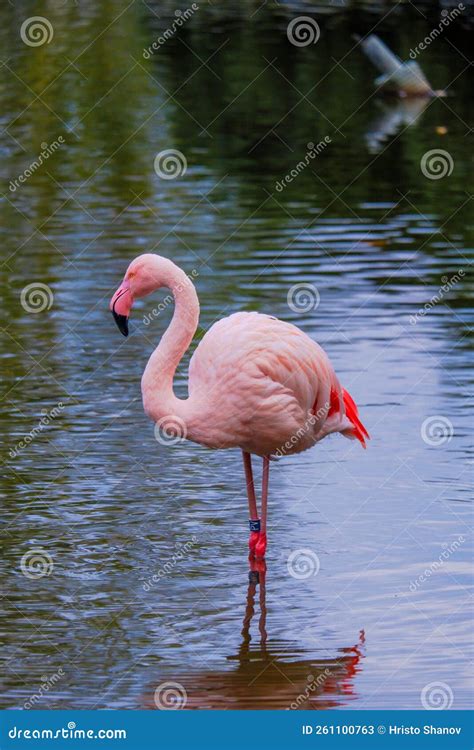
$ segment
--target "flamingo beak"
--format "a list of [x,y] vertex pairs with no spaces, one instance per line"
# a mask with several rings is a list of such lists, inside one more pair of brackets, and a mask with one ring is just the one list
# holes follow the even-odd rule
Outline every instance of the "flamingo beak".
[[122,315],[117,313],[113,309],[113,316],[116,323],[120,332],[127,338],[129,332],[128,325],[128,317]]
[[133,303],[133,298],[130,289],[130,281],[124,281],[114,294],[110,302],[109,308],[112,313],[119,330],[126,338],[129,332],[128,323],[129,313]]

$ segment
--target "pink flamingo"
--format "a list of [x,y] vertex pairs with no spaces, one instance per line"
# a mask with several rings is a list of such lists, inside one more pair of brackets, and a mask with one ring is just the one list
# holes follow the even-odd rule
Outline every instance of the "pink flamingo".
[[[306,450],[331,433],[340,432],[346,437],[359,440],[364,448],[367,431],[359,419],[357,407],[349,393],[341,387],[329,359],[323,349],[298,328],[271,316],[254,312],[235,313],[213,324],[197,347],[190,362],[187,399],[178,399],[173,392],[174,374],[197,329],[199,314],[199,303],[195,287],[185,272],[170,260],[155,254],[142,254],[131,262],[120,286],[111,299],[110,307],[120,331],[127,337],[129,314],[134,301],[164,286],[173,292],[175,307],[172,321],[149,360],[143,374],[141,384],[144,409],[147,415],[168,434],[182,437],[214,449],[240,448],[243,453],[250,519],[249,549],[258,558],[265,556],[267,541],[267,505],[270,459],[276,455],[287,455]],[[263,458],[261,516],[259,520],[252,470],[251,453]]]

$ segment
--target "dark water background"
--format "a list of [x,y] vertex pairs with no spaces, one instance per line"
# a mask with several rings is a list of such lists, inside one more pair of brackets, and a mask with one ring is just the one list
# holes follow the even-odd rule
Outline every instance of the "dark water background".
[[[466,24],[453,24],[418,59],[434,87],[449,94],[416,107],[374,96],[374,70],[351,37],[374,28],[403,58],[440,21],[439,7],[391,4],[347,10],[333,3],[316,16],[322,32],[318,44],[297,48],[286,39],[287,21],[307,6],[230,4],[225,13],[206,4],[147,61],[141,53],[172,23],[175,4],[103,2],[3,3],[0,12],[1,67],[0,110],[2,370],[1,590],[2,706],[29,707],[46,679],[50,686],[33,704],[40,708],[155,708],[154,689],[172,681],[191,707],[291,707],[296,701],[305,707],[420,708],[423,688],[437,682],[452,708],[468,707],[472,669],[472,548],[470,544],[472,445],[468,432],[471,298],[468,262],[472,258],[471,145],[472,75]],[[372,438],[368,451],[336,435],[305,454],[272,464],[267,572],[248,588],[246,500],[239,452],[212,452],[185,442],[169,448],[160,444],[142,411],[139,380],[147,358],[170,319],[170,307],[147,327],[141,317],[156,305],[158,296],[135,310],[130,339],[120,339],[106,306],[130,259],[143,251],[161,252],[198,276],[201,336],[215,319],[238,310],[258,309],[296,323],[326,348],[344,385],[353,393]],[[45,15],[55,28],[52,42],[33,48],[20,41],[20,24],[30,15]],[[154,155],[167,148],[179,149],[187,158],[187,173],[175,180],[161,180],[154,171]],[[287,290],[296,283],[313,283],[321,296],[318,308],[299,315],[287,306]],[[446,150],[454,162],[452,173],[436,181],[423,176],[419,161],[429,149]],[[319,574],[298,580],[287,573],[288,554],[302,547],[319,556]],[[49,311],[26,312],[20,295],[27,284],[46,283],[55,296]],[[39,547],[54,561],[48,576],[30,578],[22,572],[21,559]],[[59,135],[66,142],[14,192],[8,185]],[[274,186],[326,135],[331,144],[281,192]],[[412,317],[454,276],[450,289],[413,324]],[[56,407],[60,412],[41,430],[38,421]],[[176,388],[184,394],[187,367],[182,365]],[[435,417],[433,435],[421,435]]]

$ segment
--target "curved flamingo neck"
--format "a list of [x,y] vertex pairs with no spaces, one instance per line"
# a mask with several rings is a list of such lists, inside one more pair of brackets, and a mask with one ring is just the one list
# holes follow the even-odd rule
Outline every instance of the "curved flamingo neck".
[[156,288],[164,286],[169,288],[174,298],[175,309],[171,322],[158,345],[150,357],[143,374],[141,384],[144,408],[149,417],[157,423],[163,416],[172,415],[183,417],[183,408],[186,409],[187,399],[182,400],[176,397],[173,390],[173,380],[178,365],[189,346],[197,328],[199,317],[199,300],[193,283],[183,271],[171,261],[160,261],[159,281]]

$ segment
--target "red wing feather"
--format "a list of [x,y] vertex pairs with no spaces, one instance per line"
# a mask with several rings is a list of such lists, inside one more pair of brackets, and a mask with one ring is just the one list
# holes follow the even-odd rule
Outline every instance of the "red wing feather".
[[[369,433],[368,432],[362,423],[359,418],[357,406],[348,391],[343,388],[342,391],[344,404],[347,417],[353,426],[353,434],[361,443],[365,448],[365,438],[370,439]],[[331,409],[332,407],[332,393],[331,395]]]

